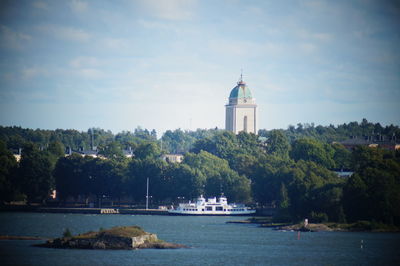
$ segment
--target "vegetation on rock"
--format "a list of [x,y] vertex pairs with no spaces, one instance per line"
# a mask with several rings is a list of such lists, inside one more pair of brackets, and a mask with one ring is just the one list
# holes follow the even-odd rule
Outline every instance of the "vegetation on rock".
[[110,229],[104,229],[97,232],[92,231],[74,236],[64,236],[61,238],[52,239],[43,244],[35,245],[40,247],[61,248],[91,249],[131,249],[154,248],[184,248],[185,246],[180,244],[168,243],[158,239],[156,235],[145,232],[144,230],[137,226],[123,226],[119,227],[114,227]]

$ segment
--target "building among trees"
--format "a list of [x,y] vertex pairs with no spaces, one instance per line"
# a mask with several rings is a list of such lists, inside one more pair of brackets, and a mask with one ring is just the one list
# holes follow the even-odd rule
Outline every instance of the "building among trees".
[[377,147],[389,150],[399,150],[400,148],[400,143],[397,142],[396,136],[393,132],[393,136],[390,138],[387,136],[379,134],[380,135],[364,136],[361,137],[353,136],[349,139],[339,142],[332,142],[335,143],[339,143],[348,149],[351,150],[357,147],[358,146],[365,146],[373,148],[377,148]]
[[225,105],[226,109],[226,124],[225,129],[233,132],[237,134],[242,131],[249,133],[257,134],[256,114],[256,110],[257,106],[255,103],[255,99],[253,98],[249,88],[243,80],[241,75],[240,81],[237,84],[232,90],[229,97],[229,103]]

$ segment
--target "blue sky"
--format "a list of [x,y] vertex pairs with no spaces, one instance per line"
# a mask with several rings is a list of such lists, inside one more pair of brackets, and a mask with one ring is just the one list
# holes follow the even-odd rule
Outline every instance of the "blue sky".
[[172,0],[94,1],[42,1],[0,1],[0,125],[47,129],[66,128],[86,130],[90,127],[99,127],[116,133],[126,129],[132,131],[137,127],[156,129],[159,134],[168,129],[224,128],[225,108],[230,91],[236,84],[242,68],[244,77],[258,105],[258,128],[282,128],[299,123],[312,123],[324,125],[345,123],[366,118],[370,121],[385,124],[400,124],[400,1],[324,1],[314,0],[306,1]]

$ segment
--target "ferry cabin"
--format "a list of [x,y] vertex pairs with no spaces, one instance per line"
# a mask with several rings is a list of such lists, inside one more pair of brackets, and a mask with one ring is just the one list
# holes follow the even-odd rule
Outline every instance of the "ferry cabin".
[[194,215],[245,215],[255,213],[255,210],[252,210],[242,204],[228,204],[226,197],[222,196],[218,200],[215,198],[209,198],[207,202],[202,196],[197,199],[196,203],[190,203],[192,202],[181,204],[175,209],[168,210],[171,214]]

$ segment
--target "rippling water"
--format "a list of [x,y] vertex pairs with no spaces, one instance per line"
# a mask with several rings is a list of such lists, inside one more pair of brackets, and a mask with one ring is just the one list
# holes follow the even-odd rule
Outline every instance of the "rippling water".
[[400,234],[390,233],[349,233],[335,232],[301,233],[299,240],[296,232],[282,232],[250,225],[236,224],[226,224],[226,221],[240,219],[236,217],[219,217],[120,215],[49,214],[33,213],[0,213],[0,235],[12,235],[52,237],[59,237],[66,227],[74,234],[116,226],[129,225],[139,225],[147,231],[157,234],[159,238],[169,242],[173,242],[188,245],[190,249],[160,250],[74,250],[37,248],[30,245],[44,241],[24,241],[18,240],[12,241],[6,240],[0,241],[0,265],[7,265],[400,265]]

